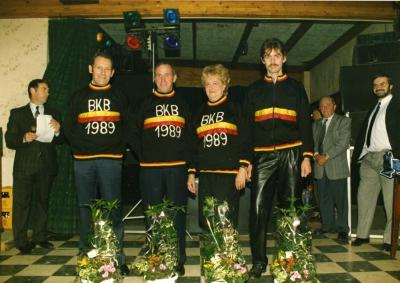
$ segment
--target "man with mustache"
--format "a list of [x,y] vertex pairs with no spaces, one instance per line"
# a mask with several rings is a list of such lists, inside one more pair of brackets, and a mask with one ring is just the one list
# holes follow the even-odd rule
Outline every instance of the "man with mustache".
[[382,250],[390,251],[392,216],[393,192],[393,180],[380,175],[380,172],[383,168],[383,156],[387,151],[391,150],[395,158],[400,158],[400,132],[398,128],[398,113],[400,113],[400,99],[392,94],[393,83],[391,77],[385,74],[379,74],[373,78],[372,83],[373,91],[378,99],[378,103],[370,111],[363,125],[356,143],[352,157],[354,162],[360,162],[360,182],[358,190],[358,218],[357,237],[352,243],[353,246],[359,246],[369,242],[369,236],[377,201],[380,191],[382,191],[387,220],[383,238]]
[[283,72],[283,65],[287,59],[287,53],[283,44],[280,40],[274,38],[265,40],[260,51],[261,62],[266,66],[266,76],[251,85],[246,99],[245,108],[249,121],[254,154],[252,163],[254,169],[251,193],[250,216],[250,235],[253,266],[250,273],[252,277],[258,278],[265,271],[268,261],[266,255],[266,240],[267,226],[270,215],[275,193],[277,193],[279,207],[287,208],[290,204],[290,198],[296,197],[296,206],[301,199],[302,189],[300,177],[307,177],[311,172],[310,160],[313,156],[313,145],[309,102],[303,85]]

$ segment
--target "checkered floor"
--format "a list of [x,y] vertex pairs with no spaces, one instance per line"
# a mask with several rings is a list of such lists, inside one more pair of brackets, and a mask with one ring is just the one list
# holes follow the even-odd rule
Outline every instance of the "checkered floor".
[[[400,250],[397,259],[392,259],[388,252],[380,251],[381,240],[372,240],[370,244],[354,247],[348,244],[342,245],[335,240],[336,234],[329,234],[320,236],[315,236],[313,240],[313,253],[315,257],[319,282],[360,282],[364,283],[377,282],[381,283],[400,282]],[[63,283],[76,281],[75,273],[78,236],[68,239],[51,239],[56,248],[50,251],[39,248],[35,248],[30,255],[21,255],[17,249],[13,248],[1,253],[0,258],[0,282],[44,282],[48,283],[52,282]],[[188,238],[187,249],[186,275],[178,279],[178,282],[204,282],[204,278],[200,277],[200,264],[198,236],[192,234],[192,239]],[[127,262],[132,262],[136,256],[143,253],[144,235],[126,234],[125,239],[125,252],[127,256]],[[246,259],[250,265],[251,261],[248,235],[240,235],[241,243]],[[248,282],[273,282],[268,270],[259,280],[252,279]],[[128,276],[124,278],[124,282],[143,282],[142,277]],[[274,243],[273,237],[268,239],[267,247],[273,247]],[[274,248],[268,248],[268,257],[270,261]]]

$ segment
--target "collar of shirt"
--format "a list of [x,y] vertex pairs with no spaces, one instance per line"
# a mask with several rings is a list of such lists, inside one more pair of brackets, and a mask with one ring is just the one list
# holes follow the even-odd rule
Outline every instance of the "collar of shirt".
[[387,104],[389,104],[389,103],[391,100],[393,96],[394,95],[390,94],[386,96],[378,101],[379,102],[381,103],[380,108],[386,108]]
[[42,105],[37,105],[31,102],[29,103],[31,111],[34,117],[35,117],[36,109],[37,106],[39,106],[39,112],[40,114],[44,114],[44,106]]
[[334,115],[335,114],[331,115],[330,117],[326,118],[322,118],[322,124],[326,119],[326,132],[328,128]]

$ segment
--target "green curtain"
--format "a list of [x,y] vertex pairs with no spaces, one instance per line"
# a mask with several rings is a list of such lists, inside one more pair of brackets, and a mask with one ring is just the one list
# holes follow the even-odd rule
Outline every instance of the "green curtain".
[[[49,29],[48,33],[49,41],[49,62],[44,75],[44,79],[49,83],[50,93],[48,104],[59,111],[64,117],[68,100],[74,91],[84,86],[89,82],[88,65],[96,50],[96,35],[99,30],[97,21],[82,19],[56,19],[54,20],[49,20]],[[65,143],[57,148],[57,153],[59,168],[59,172],[54,182],[50,195],[49,209],[48,230],[54,233],[71,235],[77,233],[79,221],[79,214],[75,187],[74,182],[72,159],[69,144]]]

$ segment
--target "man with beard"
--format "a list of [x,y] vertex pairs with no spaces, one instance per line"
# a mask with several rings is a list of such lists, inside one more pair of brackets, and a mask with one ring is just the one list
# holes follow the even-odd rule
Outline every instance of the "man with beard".
[[275,193],[276,193],[279,207],[286,208],[290,206],[290,199],[295,197],[298,206],[302,194],[301,177],[307,177],[311,172],[311,165],[310,161],[313,157],[313,145],[309,102],[303,85],[283,72],[283,65],[287,59],[287,52],[283,44],[280,40],[274,38],[265,40],[260,49],[260,58],[266,69],[266,75],[250,86],[249,92],[246,98],[245,109],[248,117],[254,154],[253,163],[254,172],[251,190],[250,219],[250,239],[253,265],[250,273],[252,277],[258,278],[265,271],[268,262],[266,254],[266,239],[267,225],[271,212]]
[[391,150],[396,158],[400,158],[400,132],[398,129],[398,120],[397,116],[400,111],[400,99],[392,95],[391,91],[393,87],[392,79],[386,73],[373,77],[373,92],[378,97],[378,102],[368,114],[355,146],[353,154],[353,161],[360,162],[360,182],[358,190],[358,218],[357,237],[352,243],[353,246],[359,246],[369,242],[369,234],[376,206],[377,199],[382,189],[384,203],[387,219],[384,235],[382,250],[390,251],[392,216],[393,190],[393,180],[380,175],[383,165],[383,156],[387,151]]

